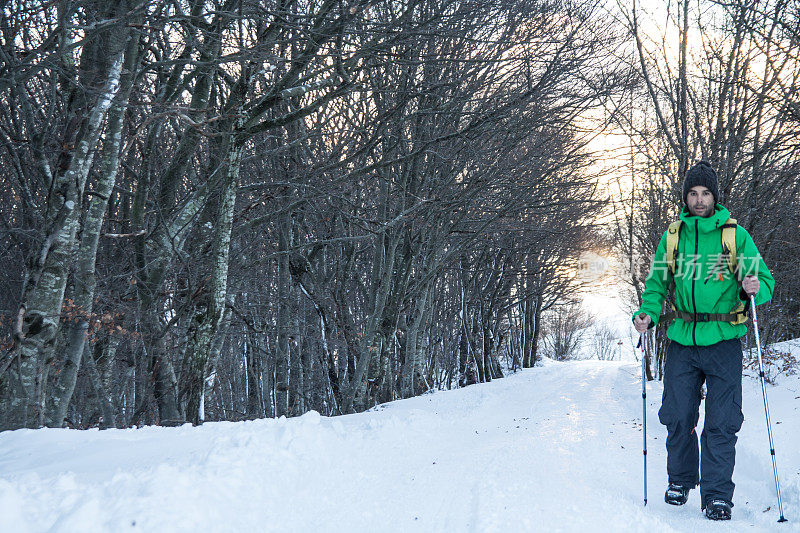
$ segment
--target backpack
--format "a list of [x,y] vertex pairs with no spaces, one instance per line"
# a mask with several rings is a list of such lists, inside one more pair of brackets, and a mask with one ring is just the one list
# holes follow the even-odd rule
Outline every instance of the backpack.
[[[689,322],[723,321],[735,324],[741,324],[747,321],[749,301],[740,303],[734,310],[727,314],[709,313],[690,313],[678,310],[672,305],[672,312],[665,315],[666,321],[676,317]],[[730,218],[720,227],[723,254],[727,257],[728,269],[741,286],[740,273],[738,267],[736,242],[735,238],[737,223],[735,219]],[[666,252],[665,259],[671,274],[675,276],[677,255],[681,229],[683,224],[683,220],[676,220],[669,225],[667,231]],[[674,280],[669,292],[674,289]]]

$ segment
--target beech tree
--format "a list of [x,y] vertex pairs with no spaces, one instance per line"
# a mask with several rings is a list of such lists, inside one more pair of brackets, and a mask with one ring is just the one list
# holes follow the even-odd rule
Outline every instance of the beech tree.
[[627,82],[613,55],[621,32],[592,2],[524,0],[453,2],[444,0],[287,2],[257,0],[19,1],[3,6],[0,33],[0,155],[3,259],[0,308],[8,334],[0,365],[0,427],[164,425],[299,414],[313,408],[328,415],[360,411],[391,399],[502,377],[500,358],[516,352],[521,366],[531,367],[538,357],[542,311],[567,300],[576,287],[570,273],[582,251],[589,246],[602,205],[585,128],[587,113],[625,90]]

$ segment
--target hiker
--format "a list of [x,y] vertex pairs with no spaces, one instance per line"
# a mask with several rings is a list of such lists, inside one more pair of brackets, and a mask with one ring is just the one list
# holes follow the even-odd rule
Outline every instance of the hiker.
[[[735,446],[742,421],[742,368],[743,356],[740,338],[745,335],[750,295],[755,295],[756,305],[766,303],[773,295],[774,281],[748,232],[731,219],[729,211],[717,202],[719,197],[717,174],[709,163],[701,160],[687,172],[682,188],[684,205],[678,221],[671,224],[660,240],[642,297],[642,305],[633,318],[635,329],[641,334],[662,320],[675,319],[666,332],[670,340],[664,365],[662,406],[659,411],[659,421],[667,427],[667,470],[669,484],[664,499],[671,505],[683,505],[687,500],[689,491],[700,484],[701,504],[707,518],[714,520],[730,520],[734,487],[732,476],[735,460]],[[697,426],[702,385],[705,381],[707,388],[704,425],[701,438],[701,454],[698,448]],[[661,318],[662,304],[674,286],[674,309]]]

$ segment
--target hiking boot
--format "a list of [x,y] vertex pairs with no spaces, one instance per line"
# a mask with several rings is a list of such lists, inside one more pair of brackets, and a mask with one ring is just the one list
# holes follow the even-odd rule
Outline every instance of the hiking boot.
[[672,505],[684,505],[688,498],[688,494],[692,487],[685,486],[675,483],[670,483],[665,493],[665,502]]
[[731,520],[731,514],[732,504],[726,500],[718,499],[712,499],[706,504],[705,511],[706,517],[711,520]]

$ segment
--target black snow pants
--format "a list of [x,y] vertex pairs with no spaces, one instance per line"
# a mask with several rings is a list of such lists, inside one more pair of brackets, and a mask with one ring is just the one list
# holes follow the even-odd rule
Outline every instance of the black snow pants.
[[[732,477],[735,460],[736,433],[740,430],[743,421],[742,406],[742,350],[740,339],[732,339],[709,346],[685,346],[673,341],[668,347],[664,370],[662,406],[659,411],[659,420],[668,428],[667,447],[667,470],[669,482],[694,487],[700,482],[702,507],[712,499],[720,498],[732,502],[734,487]],[[699,419],[699,407],[701,400],[701,386],[706,381],[705,418],[701,441],[702,456],[699,453],[696,426]]]

